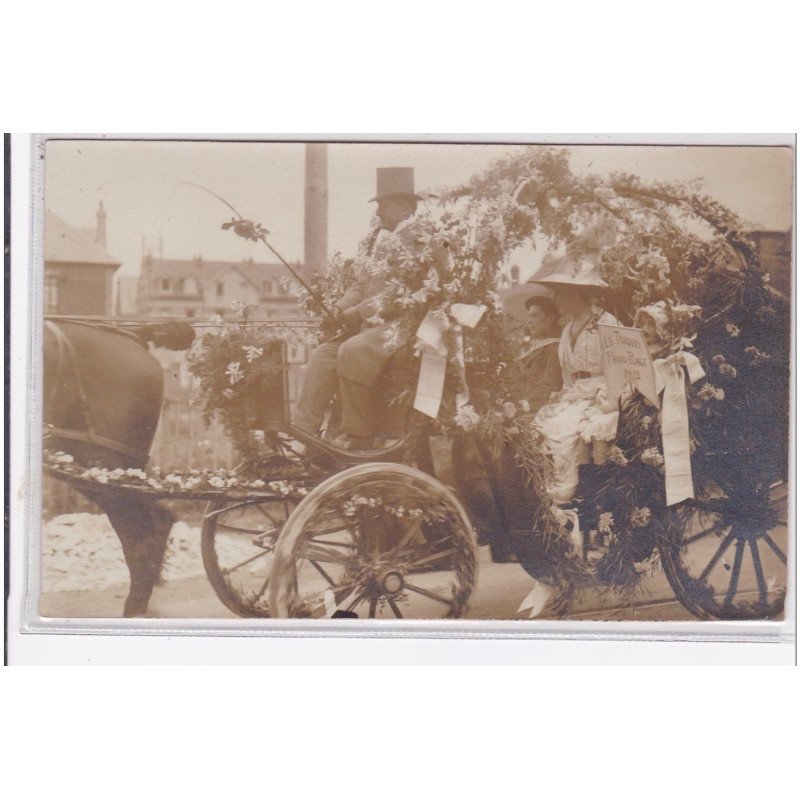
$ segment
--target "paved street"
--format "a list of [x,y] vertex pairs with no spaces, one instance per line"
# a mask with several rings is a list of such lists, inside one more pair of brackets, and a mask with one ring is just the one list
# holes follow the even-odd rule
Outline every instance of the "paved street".
[[[487,547],[480,549],[477,585],[467,618],[476,619],[525,619],[525,613],[517,613],[517,607],[533,586],[531,578],[516,564],[495,564],[490,561]],[[664,575],[660,573],[646,580],[640,597],[635,605],[622,606],[620,598],[613,595],[602,597],[592,592],[581,597],[570,618],[577,619],[650,620],[690,620],[694,618],[676,601]],[[201,576],[167,582],[156,588],[150,606],[150,616],[158,618],[234,618],[234,614],[219,601],[206,578]],[[41,615],[81,618],[119,617],[128,587],[121,585],[93,591],[76,591],[42,594]]]

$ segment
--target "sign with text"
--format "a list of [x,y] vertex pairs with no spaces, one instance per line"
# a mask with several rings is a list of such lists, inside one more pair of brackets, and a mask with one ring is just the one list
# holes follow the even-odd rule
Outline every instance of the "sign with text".
[[608,326],[602,324],[597,326],[599,332],[604,369],[610,401],[616,401],[629,385],[636,388],[644,396],[657,406],[660,405],[656,388],[654,369],[643,331],[635,328]]

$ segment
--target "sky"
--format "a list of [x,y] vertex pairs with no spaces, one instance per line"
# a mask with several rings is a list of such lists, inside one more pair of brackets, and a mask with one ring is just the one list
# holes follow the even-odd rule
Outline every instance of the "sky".
[[[304,170],[304,144],[251,142],[50,140],[45,149],[45,206],[66,222],[80,228],[93,228],[98,203],[101,199],[107,212],[107,250],[123,263],[119,274],[138,275],[144,246],[167,258],[191,258],[201,254],[206,260],[276,260],[261,244],[248,243],[219,227],[232,213],[208,193],[181,183],[199,183],[225,198],[245,217],[261,223],[270,231],[270,243],[289,261],[303,260]],[[584,145],[570,147],[572,169],[580,174],[625,171],[656,180],[704,180],[704,189],[757,227],[786,230],[791,226],[793,182],[791,149],[776,147],[708,147]],[[434,190],[461,183],[503,155],[517,151],[519,146],[471,144],[357,144],[333,143],[328,146],[329,215],[328,228],[329,256],[337,251],[350,256],[369,229],[374,204],[367,202],[375,193],[375,169],[381,166],[413,166],[417,190]]]

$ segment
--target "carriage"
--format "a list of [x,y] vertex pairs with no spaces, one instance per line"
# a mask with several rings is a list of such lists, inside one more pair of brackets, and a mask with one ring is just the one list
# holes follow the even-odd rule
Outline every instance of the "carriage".
[[[506,533],[519,565],[534,578],[541,578],[543,562],[554,568],[566,598],[583,588],[635,589],[639,575],[660,565],[679,602],[700,619],[769,619],[782,615],[787,586],[788,352],[789,305],[774,296],[758,269],[758,259],[734,216],[718,203],[682,188],[665,185],[646,186],[629,175],[604,182],[570,175],[564,155],[549,151],[505,161],[464,189],[475,201],[465,209],[420,221],[423,256],[403,254],[399,262],[409,265],[402,306],[420,300],[418,323],[432,294],[441,305],[471,297],[489,303],[498,269],[513,245],[528,240],[536,230],[557,239],[586,216],[618,230],[604,246],[619,269],[611,278],[630,309],[643,288],[705,309],[698,331],[679,339],[678,354],[693,346],[720,381],[731,381],[723,413],[713,407],[727,395],[720,386],[686,387],[689,405],[697,404],[702,421],[690,440],[694,496],[669,505],[641,451],[646,421],[651,441],[661,425],[636,396],[620,408],[617,461],[580,485],[570,531],[582,534],[577,552],[567,552],[553,528],[558,511],[549,507],[541,482],[519,481],[503,452],[502,430],[493,450],[473,441],[485,491],[473,495],[459,479],[473,467],[454,458],[454,477],[438,480],[431,452],[432,423],[408,412],[408,398],[394,424],[395,441],[376,451],[352,452],[292,427],[289,412],[286,347],[280,340],[268,345],[274,375],[258,392],[262,415],[248,424],[266,443],[266,455],[243,464],[250,482],[177,490],[147,483],[137,487],[91,486],[94,495],[208,499],[202,531],[202,555],[208,578],[224,605],[242,617],[458,618],[465,615],[477,581],[477,544],[492,526]],[[126,604],[126,613],[142,613],[156,576],[157,547],[148,556],[137,601]],[[263,227],[241,219],[223,225],[241,235],[270,247]],[[710,226],[712,239],[705,241],[679,227],[676,218],[688,214]],[[490,368],[473,386],[492,402],[497,378]],[[486,364],[503,336],[492,340],[480,332]],[[638,504],[638,490],[649,483],[654,487],[647,505]],[[80,475],[56,469],[54,474],[81,483]],[[605,529],[611,545],[593,535]]]
[[[243,618],[274,617],[458,618],[466,615],[478,578],[478,530],[486,524],[473,518],[487,498],[460,495],[436,477],[431,449],[433,428],[406,411],[399,416],[404,433],[384,449],[364,452],[342,450],[326,439],[310,436],[290,424],[286,343],[275,340],[273,356],[279,366],[265,391],[259,418],[250,422],[267,441],[267,457],[245,466],[244,473],[261,478],[232,487],[181,488],[86,481],[85,473],[48,464],[51,473],[99,496],[130,506],[134,499],[190,499],[207,501],[201,536],[202,557],[208,579],[224,606]],[[744,471],[731,468],[742,456],[711,451],[695,454],[695,463],[718,476],[701,495],[667,512],[654,546],[675,597],[699,619],[768,619],[781,615],[785,598],[787,533],[784,510],[787,493],[785,478],[761,462]],[[502,507],[510,501],[495,459],[483,449],[480,460],[495,511],[506,520],[517,510]],[[536,541],[536,530],[517,531],[512,544],[522,568],[539,576],[536,548],[529,552],[525,543]],[[575,575],[591,576],[594,569],[587,535]],[[468,468],[455,457],[455,472]]]
[[[211,501],[205,515],[202,533],[203,560],[210,582],[225,605],[240,616],[324,617],[336,614],[375,618],[459,618],[466,613],[477,579],[477,537],[474,519],[475,500],[436,479],[428,428],[408,420],[406,435],[385,451],[347,452],[291,427],[285,383],[276,382],[271,407],[277,453],[269,465],[271,493],[231,499],[221,495]],[[786,522],[779,513],[788,495],[784,478],[765,469],[746,476],[727,467],[728,459],[712,451],[695,455],[704,470],[711,461],[718,477],[701,495],[670,510],[654,546],[676,599],[700,619],[767,619],[782,613],[785,592]],[[483,449],[481,461],[494,505],[501,517],[510,518],[509,493],[501,489],[496,460]],[[536,538],[536,530],[521,531],[512,543],[522,567],[534,575],[539,574],[525,543]],[[588,575],[593,571],[587,522],[580,559]],[[305,453],[299,456],[292,448],[295,441],[304,443]],[[454,470],[466,468],[455,459]]]

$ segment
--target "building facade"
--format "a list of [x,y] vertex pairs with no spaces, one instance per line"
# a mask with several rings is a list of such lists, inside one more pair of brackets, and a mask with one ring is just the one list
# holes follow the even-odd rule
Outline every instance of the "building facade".
[[186,260],[155,258],[148,253],[143,260],[137,294],[137,312],[142,315],[156,317],[180,317],[204,319],[215,314],[230,316],[234,305],[241,302],[250,307],[249,319],[267,319],[299,316],[295,294],[296,282],[288,280],[285,268],[279,264],[259,263],[251,260],[238,262],[206,261],[200,256]]
[[106,251],[106,213],[101,202],[98,207],[96,228],[88,230],[77,228],[68,224],[48,209],[45,213],[44,270],[43,284],[44,313],[50,315],[107,316],[113,313],[113,297],[114,275],[121,263]]

